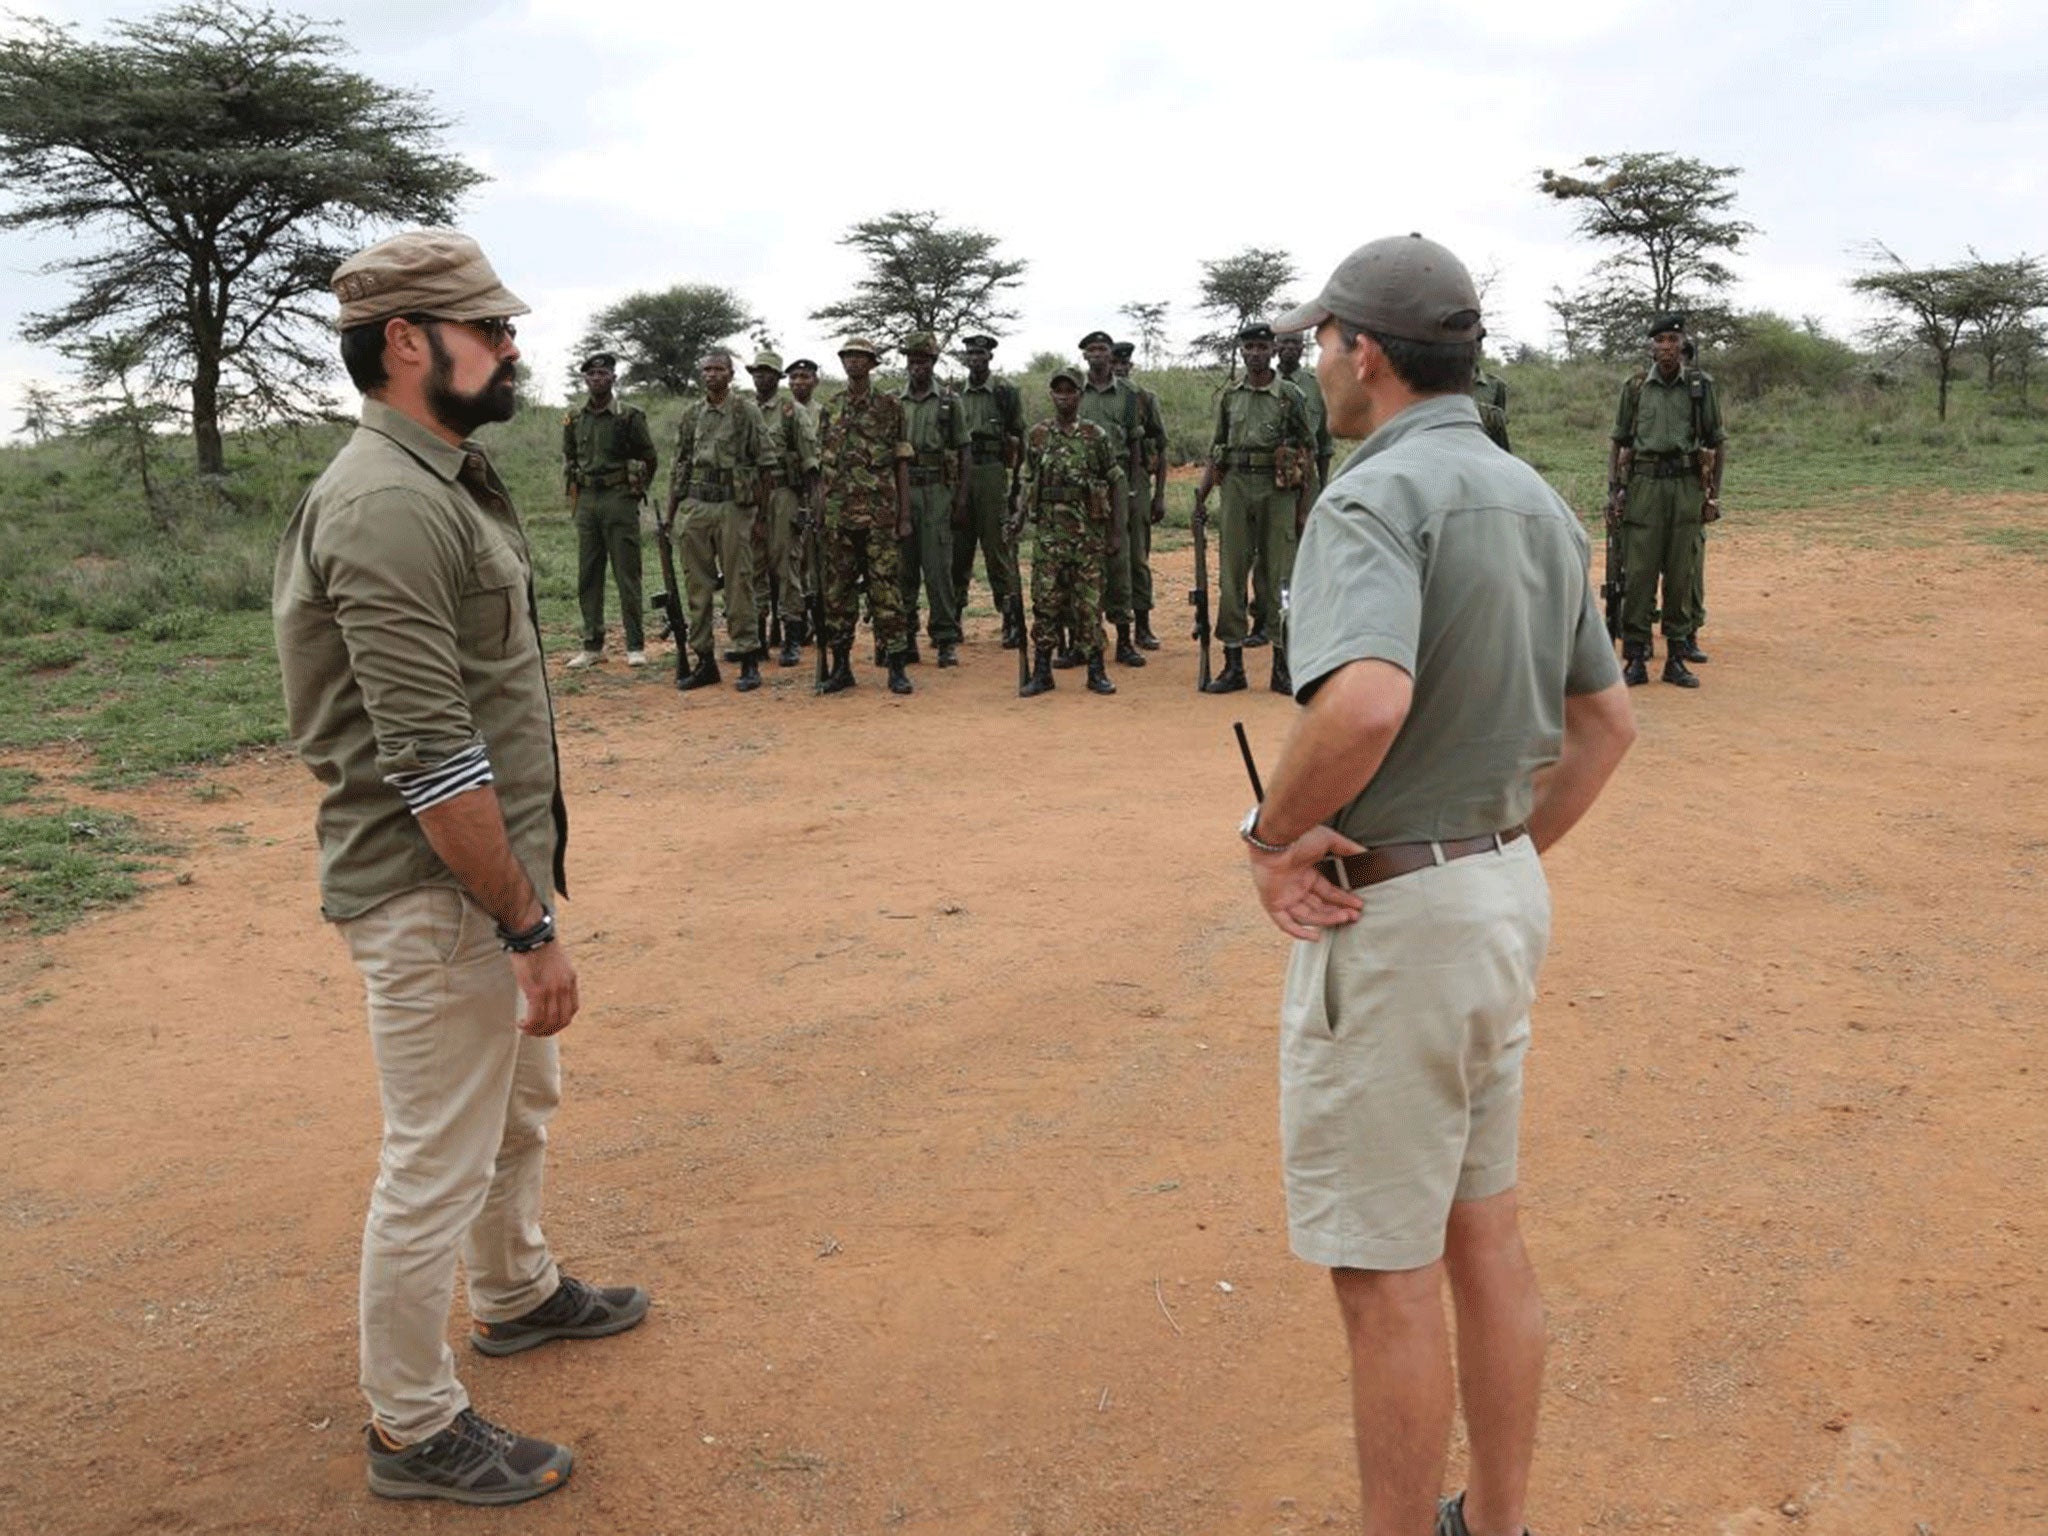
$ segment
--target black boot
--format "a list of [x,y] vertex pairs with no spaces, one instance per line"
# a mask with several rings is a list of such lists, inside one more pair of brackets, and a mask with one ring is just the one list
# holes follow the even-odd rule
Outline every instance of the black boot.
[[1624,642],[1623,653],[1623,678],[1628,687],[1645,685],[1648,680],[1647,666],[1648,644],[1633,642]]
[[1696,636],[1688,636],[1683,638],[1675,639],[1667,637],[1667,652],[1690,664],[1695,665],[1708,662],[1711,658],[1696,645]]
[[717,661],[709,649],[700,653],[700,658],[695,669],[685,676],[679,677],[676,686],[679,691],[689,691],[709,686],[716,686],[721,680]]
[[1136,644],[1141,650],[1154,651],[1161,648],[1161,643],[1152,630],[1149,621],[1150,609],[1137,609],[1134,635]]
[[1254,622],[1251,629],[1243,643],[1245,648],[1261,648],[1266,646],[1270,643],[1262,619]]
[[913,685],[905,670],[905,659],[901,656],[888,659],[888,687],[893,694],[906,695],[913,693]]
[[1272,667],[1269,685],[1271,691],[1292,697],[1291,673],[1288,664],[1284,646],[1274,646],[1272,654]]
[[817,691],[828,694],[853,689],[856,685],[856,679],[850,665],[850,643],[839,643],[832,647],[833,660],[831,669]]
[[1242,647],[1224,646],[1225,663],[1222,672],[1211,678],[1204,691],[1213,694],[1222,694],[1245,690],[1248,686],[1243,664]]
[[1071,645],[1066,645],[1056,652],[1051,665],[1056,669],[1063,670],[1073,669],[1084,665],[1085,658],[1078,648]]
[[1681,652],[1667,645],[1667,655],[1661,678],[1663,682],[1689,689],[1697,689],[1701,682],[1687,667],[1685,659]]
[[1006,610],[1003,617],[1001,647],[1006,650],[1020,648],[1023,639],[1021,630]]
[[1099,650],[1090,654],[1087,659],[1088,672],[1085,686],[1093,693],[1105,695],[1117,693],[1116,686],[1107,674],[1103,657]]
[[806,622],[801,618],[793,617],[783,623],[783,645],[778,657],[778,664],[785,668],[792,668],[801,664],[803,647],[807,636]]
[[1052,674],[1052,649],[1046,645],[1035,649],[1035,664],[1030,678],[1019,687],[1019,697],[1033,697],[1053,690],[1057,686]]
[[875,642],[874,657],[874,665],[878,668],[885,666],[887,662],[886,652],[882,640],[878,637]]
[[755,691],[762,686],[760,668],[761,650],[749,653],[741,659],[739,678],[735,686],[736,691],[744,693]]
[[937,648],[936,665],[941,668],[955,667],[959,666],[958,647],[956,642],[939,642]]
[[1114,656],[1118,666],[1141,667],[1146,664],[1145,657],[1131,644],[1131,626],[1127,623],[1119,622],[1116,626],[1117,638]]
[[909,641],[907,649],[900,658],[902,665],[921,665],[923,660],[917,639],[914,633]]

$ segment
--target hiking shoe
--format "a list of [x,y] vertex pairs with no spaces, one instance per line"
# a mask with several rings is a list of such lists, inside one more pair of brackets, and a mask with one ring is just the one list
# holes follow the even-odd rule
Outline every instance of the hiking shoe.
[[589,1339],[627,1331],[644,1319],[649,1307],[648,1293],[635,1286],[597,1288],[563,1274],[555,1294],[520,1318],[501,1322],[474,1322],[470,1341],[475,1349],[491,1357],[509,1355],[555,1339]]
[[569,1447],[515,1434],[486,1420],[467,1407],[448,1426],[427,1440],[393,1450],[373,1422],[366,1430],[368,1485],[372,1493],[389,1499],[439,1498],[470,1505],[506,1505],[541,1496],[562,1486],[573,1468],[573,1455]]
[[[1465,1494],[1461,1491],[1457,1496],[1440,1500],[1434,1536],[1470,1536],[1463,1514],[1463,1501]],[[1525,1527],[1522,1536],[1531,1536]]]
[[639,668],[648,665],[648,658],[645,650],[627,650],[624,663],[630,668]]
[[601,651],[584,649],[568,659],[564,666],[570,670],[578,670],[588,668],[601,662],[603,658]]

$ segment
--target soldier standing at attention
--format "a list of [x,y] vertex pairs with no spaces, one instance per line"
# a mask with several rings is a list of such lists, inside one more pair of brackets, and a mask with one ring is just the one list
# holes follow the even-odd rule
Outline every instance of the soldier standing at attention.
[[1276,336],[1275,353],[1278,376],[1301,391],[1314,440],[1315,474],[1307,483],[1306,494],[1311,507],[1327,480],[1332,453],[1332,443],[1327,424],[1327,414],[1318,380],[1314,370],[1304,370],[1300,367],[1304,348],[1304,339],[1300,333],[1292,332]]
[[1652,631],[1661,601],[1666,658],[1661,680],[1689,689],[1700,685],[1686,663],[1707,660],[1694,642],[1702,523],[1718,516],[1724,437],[1717,393],[1707,375],[1683,368],[1684,315],[1659,315],[1651,324],[1652,367],[1624,381],[1610,447],[1608,520],[1623,527],[1627,583],[1623,601],[1623,675],[1630,687],[1647,683]]
[[640,507],[656,468],[656,452],[644,412],[615,399],[616,355],[601,351],[584,358],[581,369],[590,396],[582,409],[565,414],[563,425],[564,478],[578,533],[578,591],[583,633],[583,648],[565,664],[571,668],[587,668],[603,659],[605,568],[609,565],[618,589],[628,666],[645,666]]
[[798,665],[805,636],[803,597],[802,552],[795,525],[811,494],[817,470],[817,447],[807,415],[799,411],[793,398],[781,394],[778,387],[783,374],[780,357],[771,350],[758,351],[749,370],[756,389],[756,400],[779,463],[771,476],[768,517],[757,521],[752,551],[757,563],[754,587],[757,616],[764,619],[773,606],[781,626],[779,664],[786,667]]
[[668,504],[670,522],[684,509],[677,536],[690,615],[689,643],[699,657],[696,669],[676,681],[682,691],[715,685],[721,680],[715,655],[713,598],[721,571],[730,657],[742,665],[735,691],[748,692],[760,688],[759,664],[763,649],[754,597],[752,534],[755,517],[766,517],[771,475],[780,461],[755,400],[733,391],[734,361],[731,352],[719,347],[707,353],[699,365],[705,393],[687,405],[679,422]]
[[1149,560],[1152,528],[1165,516],[1166,442],[1162,411],[1156,394],[1130,380],[1135,344],[1117,341],[1112,347],[1112,372],[1130,386],[1138,397],[1138,450],[1133,456],[1133,469],[1138,478],[1133,482],[1125,539],[1133,615],[1133,640],[1140,650],[1158,650],[1161,644],[1148,623],[1155,595]]
[[967,523],[954,535],[952,585],[956,605],[965,610],[977,543],[981,549],[994,605],[1003,618],[1002,647],[1009,650],[1023,644],[1022,633],[1013,623],[1009,601],[1018,577],[1002,531],[1005,522],[1009,472],[1019,468],[1025,426],[1019,392],[1013,384],[993,377],[989,368],[997,340],[985,334],[964,338],[961,351],[968,370],[967,382],[955,391],[971,443],[971,463],[967,479]]
[[[1194,516],[1206,518],[1206,503],[1219,480],[1224,488],[1219,545],[1220,585],[1216,631],[1225,649],[1225,667],[1208,685],[1211,693],[1242,691],[1247,685],[1241,653],[1247,642],[1246,582],[1249,577],[1261,612],[1279,614],[1279,589],[1291,580],[1296,542],[1308,509],[1306,481],[1315,443],[1300,390],[1278,377],[1272,367],[1273,333],[1268,325],[1246,326],[1239,335],[1246,376],[1221,396],[1209,460],[1195,498]],[[1283,631],[1275,647],[1269,684],[1274,692],[1291,693]]]
[[1113,371],[1114,341],[1106,332],[1097,330],[1083,337],[1080,346],[1088,367],[1079,407],[1081,419],[1095,423],[1109,439],[1117,470],[1113,492],[1113,516],[1120,538],[1105,550],[1106,565],[1100,583],[1105,611],[1118,632],[1114,658],[1120,666],[1143,667],[1146,658],[1131,644],[1132,600],[1129,565],[1124,555],[1122,531],[1130,525],[1130,500],[1140,477],[1134,465],[1134,450],[1139,449],[1139,405],[1135,388]]
[[909,639],[907,662],[921,661],[917,645],[918,595],[921,580],[930,608],[930,631],[940,667],[957,666],[961,626],[952,583],[954,530],[966,527],[970,445],[961,404],[950,392],[940,389],[933,375],[940,347],[934,333],[924,332],[910,335],[903,344],[908,380],[902,402],[906,438],[912,449],[909,473],[912,527],[901,552],[901,588]]
[[849,654],[859,619],[859,591],[864,582],[873,611],[873,622],[893,693],[909,694],[914,690],[905,670],[908,639],[900,583],[899,553],[911,530],[909,462],[913,451],[907,438],[903,406],[896,395],[873,389],[870,377],[881,356],[875,345],[864,338],[851,338],[838,354],[848,382],[821,439],[823,609],[834,665],[821,691],[834,693],[855,687]]
[[[1508,393],[1506,384],[1500,377],[1485,371],[1483,351],[1476,366],[1472,393],[1480,413],[1482,424],[1491,440],[1504,451],[1511,451],[1508,429]],[[1482,345],[1486,334],[1482,327],[1480,334]]]
[[1086,657],[1088,690],[1101,694],[1116,692],[1103,666],[1103,634],[1099,617],[1101,577],[1106,556],[1113,555],[1121,537],[1110,497],[1118,469],[1107,432],[1081,416],[1082,381],[1073,370],[1061,369],[1049,381],[1055,416],[1034,426],[1027,435],[1024,456],[1024,509],[1036,524],[1032,574],[1032,615],[1035,668],[1019,696],[1032,697],[1054,689],[1051,657],[1062,628]]

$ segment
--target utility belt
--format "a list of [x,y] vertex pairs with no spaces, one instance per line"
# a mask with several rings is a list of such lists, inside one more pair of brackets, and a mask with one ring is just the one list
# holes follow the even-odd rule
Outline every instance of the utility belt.
[[690,498],[702,502],[717,503],[735,500],[734,481],[730,475],[704,476],[699,474],[693,476],[688,483],[686,493]]
[[578,482],[582,489],[601,490],[623,486],[628,483],[628,472],[622,468],[579,472]]
[[761,480],[772,489],[780,489],[789,487],[793,483],[792,477],[782,470],[761,471]]
[[1275,454],[1269,450],[1263,451],[1230,449],[1226,450],[1223,461],[1226,468],[1271,469],[1275,463]]
[[913,463],[910,467],[908,473],[909,484],[913,486],[927,486],[944,483],[945,471],[943,464],[930,466],[920,463]]
[[1693,455],[1681,452],[1665,454],[1639,455],[1633,462],[1631,475],[1643,475],[1653,479],[1687,478],[1696,474]]
[[973,442],[971,449],[972,456],[971,462],[976,465],[1001,464],[1005,462],[1004,444],[1001,439],[985,442],[978,439]]
[[1319,871],[1343,889],[1356,890],[1426,868],[1486,852],[1501,850],[1526,835],[1526,824],[1519,824],[1495,834],[1450,841],[1421,841],[1382,845],[1351,856],[1326,858],[1318,863]]

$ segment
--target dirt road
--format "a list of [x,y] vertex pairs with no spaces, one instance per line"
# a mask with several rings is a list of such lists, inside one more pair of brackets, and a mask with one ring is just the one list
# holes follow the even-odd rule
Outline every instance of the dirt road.
[[[1285,942],[1255,912],[1230,831],[1248,796],[1227,727],[1242,717],[1269,762],[1292,706],[1270,693],[1199,699],[1177,607],[1168,649],[1101,700],[1063,673],[1055,695],[1025,704],[984,617],[957,673],[920,669],[917,696],[810,697],[807,672],[774,672],[763,695],[678,698],[659,676],[614,671],[561,703],[576,897],[566,912],[589,1008],[569,1034],[550,1188],[550,1235],[575,1273],[649,1283],[657,1311],[630,1336],[462,1365],[482,1409],[579,1450],[570,1488],[513,1514],[379,1504],[363,1490],[353,1344],[356,1246],[379,1127],[354,974],[313,908],[312,780],[283,757],[235,766],[209,803],[174,782],[121,802],[187,845],[147,900],[52,940],[11,939],[0,962],[8,1156],[0,1191],[7,1526],[48,1536],[106,1532],[1135,1533],[1292,1533],[1355,1528],[1344,1361],[1325,1276],[1287,1255],[1275,1153],[1274,1017]],[[1523,1184],[1553,1335],[1533,1515],[1542,1532],[2048,1532],[2048,1227],[2040,1034],[2048,847],[2042,779],[2048,565],[1984,549],[1861,550],[1741,531],[1716,539],[1703,690],[1639,689],[1641,741],[1611,796],[1549,862],[1559,914],[1532,1054]]]

